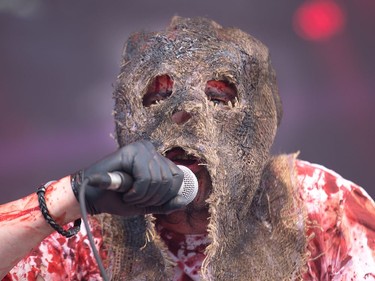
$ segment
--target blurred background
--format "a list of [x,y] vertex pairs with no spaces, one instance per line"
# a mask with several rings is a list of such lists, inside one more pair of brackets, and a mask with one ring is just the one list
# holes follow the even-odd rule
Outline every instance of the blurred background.
[[369,194],[375,197],[375,188],[372,177],[374,165],[375,145],[374,117],[375,93],[375,2],[371,0],[308,0],[273,1],[264,0],[200,1],[196,0],[132,1],[67,0],[63,1],[21,0],[0,0],[0,204],[35,191],[39,185],[53,179],[58,179],[88,165],[116,149],[116,145],[111,135],[113,131],[112,112],[112,86],[118,73],[122,46],[131,32],[142,30],[157,30],[165,28],[173,14],[188,17],[203,16],[211,18],[224,26],[238,27],[264,42],[270,49],[284,105],[284,117],[273,149],[274,153],[287,153],[301,151],[300,158],[323,165],[366,188]]

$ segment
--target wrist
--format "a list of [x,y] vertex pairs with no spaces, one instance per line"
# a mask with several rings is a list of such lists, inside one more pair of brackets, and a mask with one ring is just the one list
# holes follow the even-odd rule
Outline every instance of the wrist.
[[72,190],[70,176],[68,176],[52,183],[46,187],[45,198],[46,206],[52,218],[60,225],[64,225],[77,219],[80,218],[81,214],[78,202]]

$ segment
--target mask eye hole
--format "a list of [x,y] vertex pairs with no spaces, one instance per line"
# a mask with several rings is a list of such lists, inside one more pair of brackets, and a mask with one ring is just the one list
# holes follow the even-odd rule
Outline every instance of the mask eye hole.
[[234,84],[224,80],[211,80],[207,82],[205,90],[206,95],[209,101],[210,100],[215,106],[218,105],[225,106],[229,105],[234,106],[237,99],[237,90]]
[[146,93],[143,97],[143,101],[142,99],[143,106],[148,107],[161,101],[167,98],[172,94],[173,82],[173,81],[169,75],[165,74],[164,75],[160,75],[155,77],[148,86],[147,89]]

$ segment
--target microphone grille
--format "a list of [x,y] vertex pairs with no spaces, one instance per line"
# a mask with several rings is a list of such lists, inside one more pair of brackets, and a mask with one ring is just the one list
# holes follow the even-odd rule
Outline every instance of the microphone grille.
[[176,165],[183,171],[184,175],[183,182],[180,189],[178,193],[178,195],[182,196],[186,200],[187,204],[188,204],[193,201],[197,194],[198,190],[198,181],[195,175],[190,169],[186,167],[181,165]]

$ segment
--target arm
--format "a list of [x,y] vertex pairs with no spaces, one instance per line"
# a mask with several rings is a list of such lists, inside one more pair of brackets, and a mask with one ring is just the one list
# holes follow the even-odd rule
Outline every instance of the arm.
[[[125,192],[118,192],[101,188],[103,183],[94,181],[87,186],[85,197],[85,204],[90,214],[109,213],[126,217],[148,213],[167,213],[185,206],[183,198],[176,196],[183,180],[183,172],[171,161],[157,153],[151,143],[147,141],[139,141],[122,148],[87,168],[76,173],[72,177],[68,176],[48,186],[45,195],[46,202],[49,213],[59,225],[63,225],[80,217],[80,208],[76,197],[80,190],[80,184],[86,178],[95,178],[99,174],[116,171],[121,171],[131,176],[133,181]],[[53,228],[46,223],[39,208],[37,195],[33,194],[25,198],[0,206],[0,278],[4,277],[14,265],[26,255],[46,237],[53,232]]]
[[[1,243],[0,252],[0,258],[1,262],[0,269],[0,280],[27,254],[46,237],[54,231],[47,223],[41,214],[36,193],[21,199],[0,206],[0,239]],[[52,217],[61,225],[63,225],[80,217],[80,212],[79,205],[72,191],[70,183],[70,177],[66,177],[48,186],[45,195],[47,206]]]

